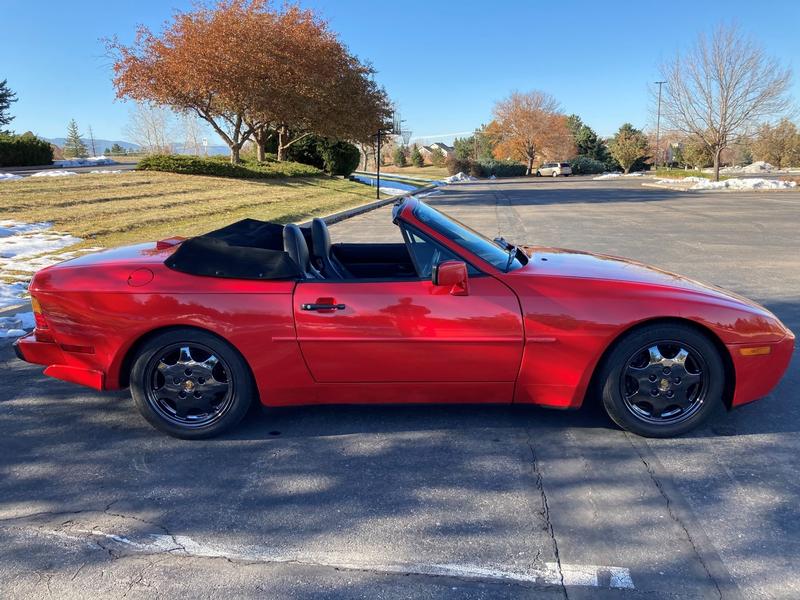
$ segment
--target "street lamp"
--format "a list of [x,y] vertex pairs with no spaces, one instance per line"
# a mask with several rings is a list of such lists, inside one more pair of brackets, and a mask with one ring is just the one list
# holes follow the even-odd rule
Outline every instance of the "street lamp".
[[655,163],[656,169],[658,168],[659,152],[660,121],[661,98],[662,86],[667,81],[658,81],[654,83],[658,85],[658,97],[657,120],[656,142]]

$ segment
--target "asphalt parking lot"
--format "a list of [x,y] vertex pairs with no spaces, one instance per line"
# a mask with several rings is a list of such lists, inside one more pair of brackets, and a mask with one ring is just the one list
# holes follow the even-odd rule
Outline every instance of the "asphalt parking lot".
[[[770,397],[732,412],[719,412],[705,427],[677,440],[646,440],[622,432],[594,405],[572,413],[524,407],[328,407],[254,411],[240,428],[223,438],[199,442],[178,441],[155,432],[136,414],[127,393],[99,393],[43,377],[38,368],[15,360],[7,342],[0,345],[0,597],[166,596],[214,597],[479,598],[800,598],[800,479],[796,476],[800,463],[800,360],[795,356],[787,376]],[[477,229],[512,240],[628,256],[728,288],[762,302],[796,332],[800,331],[800,192],[690,193],[642,188],[639,181],[507,180],[449,186],[428,200]],[[400,241],[387,206],[332,226],[333,241]]]

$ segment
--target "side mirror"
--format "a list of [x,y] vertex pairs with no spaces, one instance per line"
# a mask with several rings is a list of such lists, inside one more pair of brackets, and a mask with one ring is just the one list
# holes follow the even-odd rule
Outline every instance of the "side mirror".
[[469,295],[467,266],[463,261],[452,260],[448,260],[433,266],[432,273],[432,282],[434,286],[441,287],[450,287],[449,294],[456,296],[465,296]]

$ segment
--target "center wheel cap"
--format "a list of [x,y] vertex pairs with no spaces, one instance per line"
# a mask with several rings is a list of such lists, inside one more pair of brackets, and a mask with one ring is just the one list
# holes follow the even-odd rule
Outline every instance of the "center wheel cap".
[[188,392],[193,390],[195,386],[194,382],[190,380],[186,380],[183,384],[183,389]]
[[659,389],[661,392],[665,392],[669,390],[671,386],[670,382],[666,379],[662,378],[659,383]]

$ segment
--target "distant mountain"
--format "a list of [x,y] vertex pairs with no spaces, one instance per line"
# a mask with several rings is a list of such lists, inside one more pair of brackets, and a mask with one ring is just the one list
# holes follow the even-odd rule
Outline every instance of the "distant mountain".
[[[134,143],[118,140],[95,139],[95,147],[98,155],[103,153],[106,148],[110,148],[116,143],[128,151],[138,151],[141,147]],[[222,145],[209,145],[205,150],[208,155],[225,155],[229,153],[229,147]],[[67,140],[61,136],[57,138],[42,138],[51,143],[62,148]],[[184,152],[184,145],[175,141],[172,145],[174,152],[179,154]],[[82,140],[91,152],[91,141],[83,137]]]
[[[97,139],[97,137],[94,141],[96,151],[98,155],[103,153],[106,148],[111,148],[116,143],[126,150],[133,151],[139,150],[140,146],[133,143],[120,140],[115,140]],[[43,138],[50,143],[63,148],[67,138],[60,137],[55,138]],[[87,138],[82,138],[82,140],[89,150],[91,151],[91,141]]]

